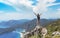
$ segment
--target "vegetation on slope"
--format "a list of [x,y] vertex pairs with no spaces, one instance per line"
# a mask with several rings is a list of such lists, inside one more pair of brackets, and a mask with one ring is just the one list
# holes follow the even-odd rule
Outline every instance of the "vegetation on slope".
[[[46,27],[48,31],[47,36],[46,34],[45,38],[53,38],[52,33],[56,31],[59,31],[60,33],[60,19],[57,20],[52,22],[46,25]],[[55,35],[54,38],[60,38],[60,35]],[[31,38],[35,38],[37,36],[33,35],[35,36],[29,37]]]

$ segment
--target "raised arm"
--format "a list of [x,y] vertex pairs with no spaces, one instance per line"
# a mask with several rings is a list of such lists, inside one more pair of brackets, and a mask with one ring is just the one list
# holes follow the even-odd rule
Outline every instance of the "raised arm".
[[37,15],[34,11],[33,13],[37,16]]
[[41,16],[42,14],[43,13],[38,14]]

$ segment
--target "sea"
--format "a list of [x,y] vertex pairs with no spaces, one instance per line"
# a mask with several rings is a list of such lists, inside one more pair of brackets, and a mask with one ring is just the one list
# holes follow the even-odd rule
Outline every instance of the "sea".
[[18,29],[16,30],[11,32],[5,33],[0,35],[0,38],[21,38],[21,34],[19,34],[25,30],[22,29]]

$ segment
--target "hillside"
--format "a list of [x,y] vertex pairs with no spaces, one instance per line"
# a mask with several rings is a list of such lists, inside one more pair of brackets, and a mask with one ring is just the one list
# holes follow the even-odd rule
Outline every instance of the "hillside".
[[[46,36],[44,37],[48,38],[52,38],[52,33],[56,31],[59,31],[60,33],[60,19],[57,20],[47,24],[45,27],[47,28],[48,32]],[[60,38],[60,35],[57,35],[53,38]],[[29,38],[36,38],[36,35],[33,36]],[[39,36],[39,38],[40,38],[40,37]]]
[[57,30],[58,31],[60,31],[60,20],[55,20],[57,21],[54,21],[49,24],[47,24],[46,29],[47,27],[48,31],[49,34]]

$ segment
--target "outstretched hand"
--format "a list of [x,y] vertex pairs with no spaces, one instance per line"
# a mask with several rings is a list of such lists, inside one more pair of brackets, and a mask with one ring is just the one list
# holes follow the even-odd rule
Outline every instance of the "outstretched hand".
[[38,13],[32,12],[37,16],[39,14],[41,17],[42,13],[40,13],[36,14]]

